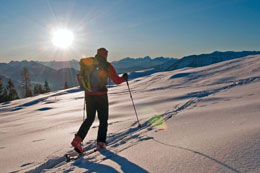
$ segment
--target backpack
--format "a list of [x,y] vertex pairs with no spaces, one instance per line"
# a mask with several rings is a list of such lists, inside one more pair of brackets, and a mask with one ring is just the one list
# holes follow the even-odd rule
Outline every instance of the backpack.
[[86,91],[91,92],[100,92],[107,91],[106,84],[107,86],[108,72],[108,67],[109,63],[107,62],[102,62],[98,60],[99,59],[92,57],[88,57],[90,58],[84,58],[80,60],[80,75],[79,73],[78,78],[81,88],[82,88]]

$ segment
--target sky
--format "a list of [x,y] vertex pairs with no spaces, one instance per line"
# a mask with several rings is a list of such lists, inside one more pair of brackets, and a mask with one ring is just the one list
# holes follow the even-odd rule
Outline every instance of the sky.
[[[126,57],[130,57],[134,58],[148,56],[154,58],[159,56],[180,58],[192,54],[210,53],[214,51],[227,51],[260,50],[260,0],[142,0],[70,0],[0,0],[0,62],[5,62],[26,60],[43,61],[61,61],[74,59],[78,60],[83,57],[95,56],[97,48],[104,47],[108,49],[109,53],[108,59],[111,61],[119,60]],[[69,30],[73,33],[74,39],[71,46],[66,49],[61,49],[52,44],[52,32],[60,28],[65,28]]]

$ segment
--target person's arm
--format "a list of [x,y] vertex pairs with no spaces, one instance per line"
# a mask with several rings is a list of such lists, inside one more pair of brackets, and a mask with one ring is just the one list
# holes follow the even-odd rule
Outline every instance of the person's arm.
[[108,70],[109,76],[114,83],[117,84],[121,84],[121,83],[126,81],[123,77],[119,77],[114,68],[110,63]]

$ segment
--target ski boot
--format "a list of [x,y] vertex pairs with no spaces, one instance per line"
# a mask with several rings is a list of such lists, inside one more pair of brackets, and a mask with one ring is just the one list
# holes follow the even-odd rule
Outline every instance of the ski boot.
[[100,151],[101,150],[106,149],[106,144],[103,142],[97,142],[97,146],[96,151]]
[[71,143],[71,145],[75,148],[73,149],[79,153],[79,154],[83,153],[83,149],[81,145],[82,143],[82,139],[78,136],[75,135],[75,137]]

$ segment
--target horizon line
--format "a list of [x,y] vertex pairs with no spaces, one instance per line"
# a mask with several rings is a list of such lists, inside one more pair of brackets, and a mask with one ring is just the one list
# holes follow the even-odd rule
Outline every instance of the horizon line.
[[[179,60],[186,57],[193,56],[207,55],[212,54],[217,52],[221,53],[234,52],[238,53],[241,52],[260,52],[260,50],[249,50],[237,51],[231,50],[225,51],[221,51],[215,50],[217,51],[213,51],[210,53],[206,53],[194,54],[186,55],[180,58],[175,57],[161,56],[152,57],[148,55],[143,57],[138,57],[134,58],[132,57],[128,57],[128,56],[118,60],[110,61],[111,62],[121,61],[122,60],[127,58],[136,59],[142,58],[149,57],[152,59],[160,58],[160,57],[173,59],[177,59]],[[0,60],[0,63],[3,63],[8,64],[12,62],[21,62],[25,61],[30,62],[67,62],[75,60],[73,61],[80,61],[74,58],[73,58],[69,60],[54,60],[56,59],[48,61],[34,60],[25,60],[27,59],[21,60],[11,60],[8,62],[1,62]],[[90,55],[89,57],[91,57]],[[79,59],[81,59],[80,57]]]

